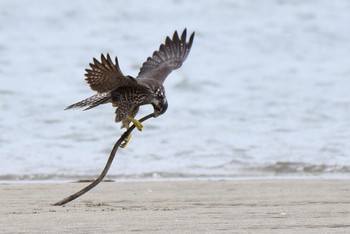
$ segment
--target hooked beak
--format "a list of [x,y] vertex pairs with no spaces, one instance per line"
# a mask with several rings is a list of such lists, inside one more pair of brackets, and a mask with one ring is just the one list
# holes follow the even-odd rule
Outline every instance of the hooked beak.
[[154,112],[154,116],[157,117],[160,115],[164,114],[166,111],[168,107],[168,104],[166,99],[165,98],[164,102],[160,102],[159,105],[157,105],[153,104]]

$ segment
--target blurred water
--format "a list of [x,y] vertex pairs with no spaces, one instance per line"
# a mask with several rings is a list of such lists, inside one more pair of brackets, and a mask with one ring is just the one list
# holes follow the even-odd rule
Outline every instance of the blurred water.
[[[94,94],[83,79],[84,70],[92,60],[103,52],[118,57],[124,74],[136,75],[141,64],[175,29],[182,31],[184,27],[197,33],[191,53],[182,68],[172,73],[165,82],[169,107],[165,115],[145,122],[143,133],[135,131],[127,148],[119,151],[108,178],[199,178],[294,175],[299,176],[350,176],[350,95],[350,37],[349,33],[350,1],[289,1],[285,0],[253,1],[234,1],[230,0],[206,1],[123,1],[38,1],[2,0],[0,7],[0,180],[45,180],[93,177],[101,171],[115,142],[122,132],[114,121],[114,110],[109,104],[86,112],[76,111],[62,111],[66,106]],[[139,118],[150,112],[152,107],[144,107],[139,114]]]

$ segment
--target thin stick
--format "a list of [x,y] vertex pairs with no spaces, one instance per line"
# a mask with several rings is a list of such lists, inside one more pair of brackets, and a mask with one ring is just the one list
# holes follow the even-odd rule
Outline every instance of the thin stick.
[[[123,134],[115,144],[111,152],[107,162],[103,170],[99,176],[90,184],[84,188],[77,192],[65,198],[54,204],[52,205],[57,206],[61,206],[81,196],[93,188],[101,182],[107,173],[113,161],[117,151],[121,144],[126,138],[133,130],[135,127],[135,125],[132,125],[128,130],[123,133]],[[148,115],[147,115],[140,119],[139,122],[142,122],[152,117],[155,117],[153,113]]]

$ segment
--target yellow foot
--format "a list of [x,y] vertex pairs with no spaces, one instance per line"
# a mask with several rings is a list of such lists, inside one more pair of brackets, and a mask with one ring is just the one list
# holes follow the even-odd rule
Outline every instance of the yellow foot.
[[142,122],[140,122],[136,119],[129,117],[128,118],[135,126],[139,131],[142,131],[143,125],[140,123]]
[[123,143],[122,143],[120,147],[123,148],[125,148],[126,147],[128,143],[131,138],[131,134],[129,134],[125,139]]

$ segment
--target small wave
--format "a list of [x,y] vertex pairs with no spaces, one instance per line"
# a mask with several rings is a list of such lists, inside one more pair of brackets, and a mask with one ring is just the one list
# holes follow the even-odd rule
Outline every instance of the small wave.
[[309,174],[346,174],[350,173],[350,165],[337,165],[315,164],[300,162],[275,162],[277,163],[261,166],[248,168],[248,170],[252,170],[257,172],[273,174],[277,175],[282,174],[302,174],[300,175]]
[[[157,172],[147,172],[149,173],[133,174],[127,174],[107,175],[105,180],[110,181],[136,180],[163,179],[210,179],[227,178],[231,178],[232,176],[217,174],[191,174],[179,173]],[[22,175],[8,174],[6,175],[0,175],[0,181],[16,182],[27,181],[71,181],[75,182],[86,181],[91,181],[97,178],[99,175],[74,175],[52,174],[34,174]]]
[[[299,162],[275,162],[277,163],[261,166],[235,168],[235,170],[223,173],[211,173],[207,170],[202,173],[163,172],[159,171],[130,174],[113,174],[105,176],[105,180],[112,181],[135,180],[157,180],[168,179],[172,180],[193,179],[221,179],[252,178],[263,178],[270,177],[268,178],[289,177],[303,177],[314,176],[331,177],[335,176],[340,177],[346,177],[350,175],[350,166],[329,165],[319,164],[310,164]],[[96,174],[81,174],[77,175],[71,174],[24,174],[20,175],[12,174],[6,174],[4,175],[0,175],[0,181],[16,182],[25,181],[71,181],[75,182],[80,181],[91,181],[99,176]]]

